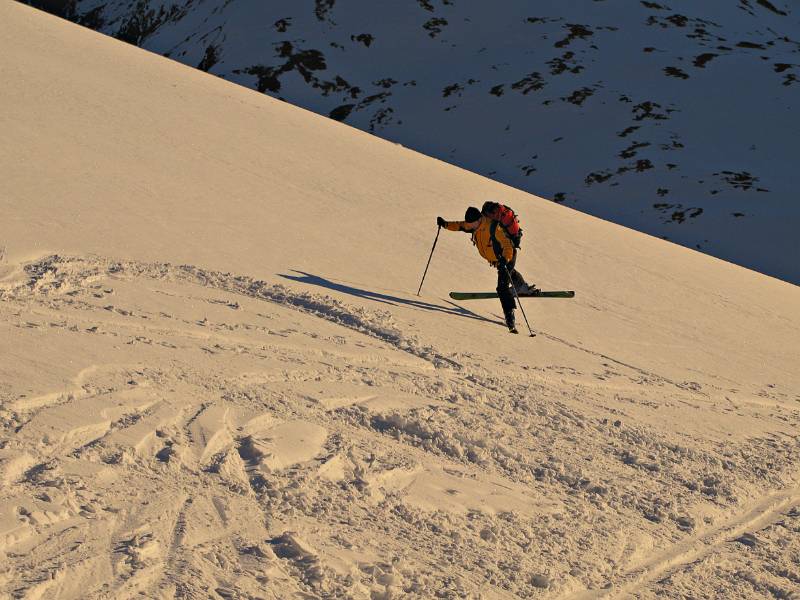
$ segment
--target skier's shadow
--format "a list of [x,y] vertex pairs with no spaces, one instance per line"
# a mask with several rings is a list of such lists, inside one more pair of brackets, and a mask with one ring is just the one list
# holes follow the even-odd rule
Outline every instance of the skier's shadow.
[[292,270],[296,275],[279,274],[280,277],[301,283],[323,287],[366,299],[394,306],[404,305],[419,309],[442,313],[454,316],[464,317],[486,322],[502,324],[502,322],[486,318],[446,300],[448,306],[433,304],[419,300],[398,297],[362,289],[331,281],[321,277],[297,270]]

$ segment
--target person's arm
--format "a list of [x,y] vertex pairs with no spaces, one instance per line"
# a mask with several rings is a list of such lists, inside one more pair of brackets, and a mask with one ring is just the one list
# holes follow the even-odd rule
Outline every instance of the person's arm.
[[501,227],[493,227],[492,244],[495,255],[502,258],[504,262],[508,263],[513,259],[514,251],[514,247],[512,242],[509,237]]
[[506,262],[510,262],[513,258],[514,254],[514,248],[513,243],[509,237],[504,233],[500,236],[501,238],[502,253]]
[[443,227],[450,231],[454,231],[473,232],[478,227],[479,221],[470,222],[462,221],[455,221],[449,222],[439,217],[437,220],[437,224],[441,227]]

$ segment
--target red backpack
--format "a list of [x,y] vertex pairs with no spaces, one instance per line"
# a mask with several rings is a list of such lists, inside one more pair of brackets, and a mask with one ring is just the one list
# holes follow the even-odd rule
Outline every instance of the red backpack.
[[517,217],[513,210],[509,207],[492,201],[486,201],[481,210],[482,214],[498,222],[506,232],[511,240],[515,248],[519,248],[522,234],[522,230]]

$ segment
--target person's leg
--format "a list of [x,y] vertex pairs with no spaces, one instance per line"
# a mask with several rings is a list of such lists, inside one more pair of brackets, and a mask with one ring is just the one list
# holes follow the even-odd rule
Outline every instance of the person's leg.
[[518,291],[527,289],[528,285],[525,280],[521,273],[515,269],[511,273],[511,279],[514,286]]
[[515,250],[513,259],[509,266],[511,274],[511,281],[515,288],[520,293],[527,293],[535,289],[535,285],[529,285],[525,280],[522,274],[514,268],[517,256],[517,251]]
[[[513,328],[515,321],[514,314],[514,310],[516,306],[513,290],[511,288],[511,280],[509,275],[509,271],[506,267],[498,266],[498,278],[497,291],[506,321],[508,326]],[[513,265],[509,268],[513,271]]]

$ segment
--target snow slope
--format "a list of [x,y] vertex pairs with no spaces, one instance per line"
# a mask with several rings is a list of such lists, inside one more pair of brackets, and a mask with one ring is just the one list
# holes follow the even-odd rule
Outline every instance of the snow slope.
[[[681,593],[732,598],[790,597],[797,591],[800,515],[800,294],[795,286],[565,208],[12,2],[0,3],[0,73],[5,83],[0,105],[0,470],[0,595],[16,598],[516,598],[673,597]],[[509,198],[529,225],[519,267],[542,287],[576,289],[576,299],[526,301],[538,337],[510,336],[499,323],[497,302],[450,303],[447,290],[491,288],[494,277],[462,234],[441,233],[421,298],[414,295],[436,231],[434,216],[459,217],[467,204],[498,196]]]
[[480,2],[466,0],[340,1],[174,0],[87,0],[35,2],[87,26],[378,135],[571,207],[795,283],[800,283],[796,158],[800,26],[797,10],[786,0],[653,1],[575,0]]

